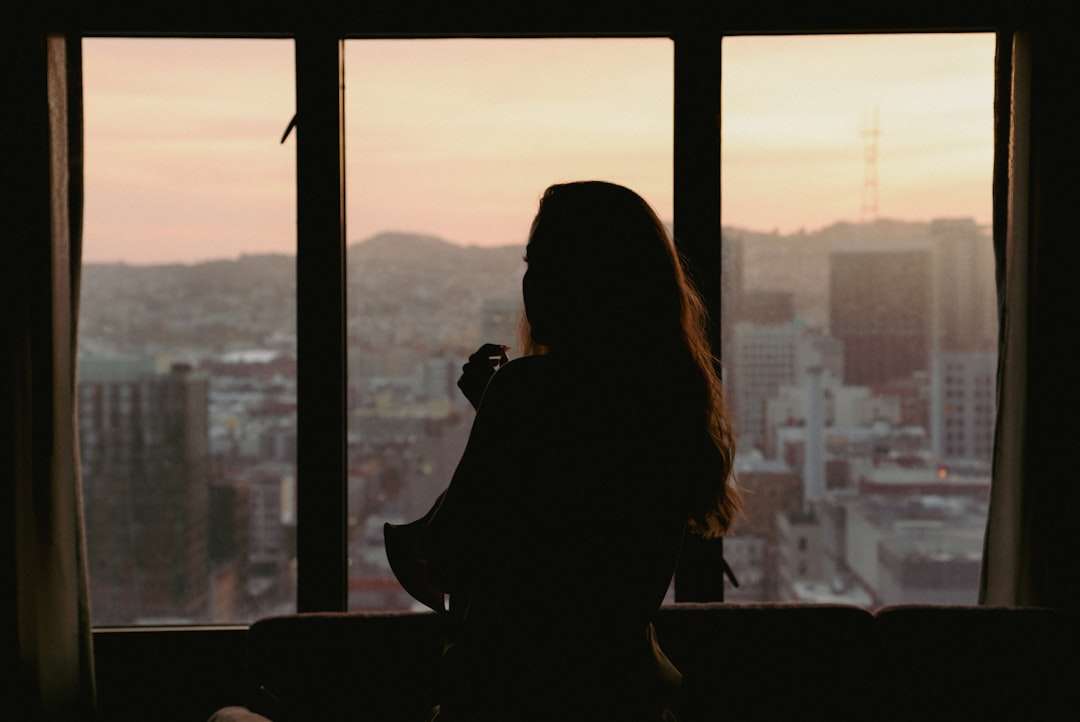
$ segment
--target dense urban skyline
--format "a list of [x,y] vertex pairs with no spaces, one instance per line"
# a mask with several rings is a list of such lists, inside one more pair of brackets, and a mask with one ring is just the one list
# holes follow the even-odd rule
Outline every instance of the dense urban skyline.
[[[738,450],[736,464],[747,507],[725,540],[725,556],[741,582],[731,599],[851,603],[865,606],[911,602],[969,603],[974,599],[985,519],[995,409],[996,323],[991,238],[974,220],[949,218],[926,223],[837,224],[819,232],[778,235],[725,228],[722,316],[724,379]],[[84,265],[80,331],[80,417],[95,617],[101,623],[232,621],[295,609],[296,366],[295,262],[286,255],[254,255],[183,266]],[[463,361],[483,340],[513,343],[520,303],[521,246],[463,248],[430,236],[383,234],[351,247],[347,259],[349,608],[408,609],[416,604],[393,579],[382,544],[382,523],[411,520],[425,512],[450,479],[468,436],[473,411],[454,384]]]

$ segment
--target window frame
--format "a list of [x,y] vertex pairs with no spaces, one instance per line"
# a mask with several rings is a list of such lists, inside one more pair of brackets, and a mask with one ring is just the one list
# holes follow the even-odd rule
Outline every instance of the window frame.
[[[819,0],[792,7],[781,0],[767,0],[753,8],[714,8],[692,18],[686,8],[609,15],[592,7],[567,17],[556,13],[542,17],[507,10],[493,11],[478,19],[411,4],[395,16],[373,16],[365,8],[326,8],[318,23],[296,20],[286,12],[264,15],[235,7],[191,10],[174,5],[171,15],[107,8],[74,24],[81,37],[150,37],[286,38],[294,40],[297,123],[296,140],[297,245],[296,250],[297,333],[297,612],[347,612],[347,365],[345,239],[344,40],[351,39],[516,38],[670,38],[674,58],[673,147],[676,244],[709,312],[709,337],[719,362],[721,305],[721,97],[723,40],[728,36],[774,35],[998,32],[1017,23],[1024,7],[1011,1],[957,9],[922,2],[845,14]],[[722,539],[712,544],[692,542],[685,547],[676,576],[676,601],[723,601]],[[176,627],[94,627],[95,633],[121,631],[176,631]],[[185,625],[188,630],[236,630],[244,624]],[[343,27],[366,27],[362,34],[329,29]],[[999,220],[1000,194],[994,193],[994,220]],[[995,141],[995,169],[1004,149]]]

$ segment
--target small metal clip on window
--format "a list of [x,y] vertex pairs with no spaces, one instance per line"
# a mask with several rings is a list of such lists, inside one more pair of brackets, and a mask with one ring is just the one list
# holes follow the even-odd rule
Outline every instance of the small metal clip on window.
[[721,561],[724,575],[728,578],[734,587],[739,588],[739,583],[732,569],[725,558],[721,558]]
[[284,143],[292,131],[297,125],[298,114],[294,114],[294,115],[287,126],[280,140],[280,144],[284,144]]

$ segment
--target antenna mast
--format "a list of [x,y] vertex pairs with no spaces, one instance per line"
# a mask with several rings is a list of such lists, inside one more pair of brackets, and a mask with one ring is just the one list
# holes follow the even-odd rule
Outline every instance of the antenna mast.
[[878,144],[880,135],[878,106],[874,106],[871,125],[863,127],[861,134],[864,146],[864,178],[860,216],[863,221],[876,220],[878,216]]

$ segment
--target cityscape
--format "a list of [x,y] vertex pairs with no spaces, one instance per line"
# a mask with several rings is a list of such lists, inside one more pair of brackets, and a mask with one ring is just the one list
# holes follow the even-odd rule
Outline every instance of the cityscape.
[[[727,590],[729,601],[841,602],[869,607],[906,602],[969,603],[976,599],[989,489],[994,426],[997,328],[993,251],[988,229],[969,218],[941,218],[926,222],[878,220],[786,234],[724,228],[721,331],[724,384],[738,439],[736,474],[746,509],[725,540],[723,551],[740,584]],[[238,622],[296,610],[296,298],[294,257],[272,254],[172,265],[84,264],[80,322],[79,419],[94,624],[109,625]],[[433,236],[386,231],[349,246],[347,256],[349,609],[419,609],[392,577],[382,545],[382,523],[420,517],[446,486],[464,446],[474,412],[454,385],[464,359],[484,341],[517,345],[522,246],[464,247]]]

